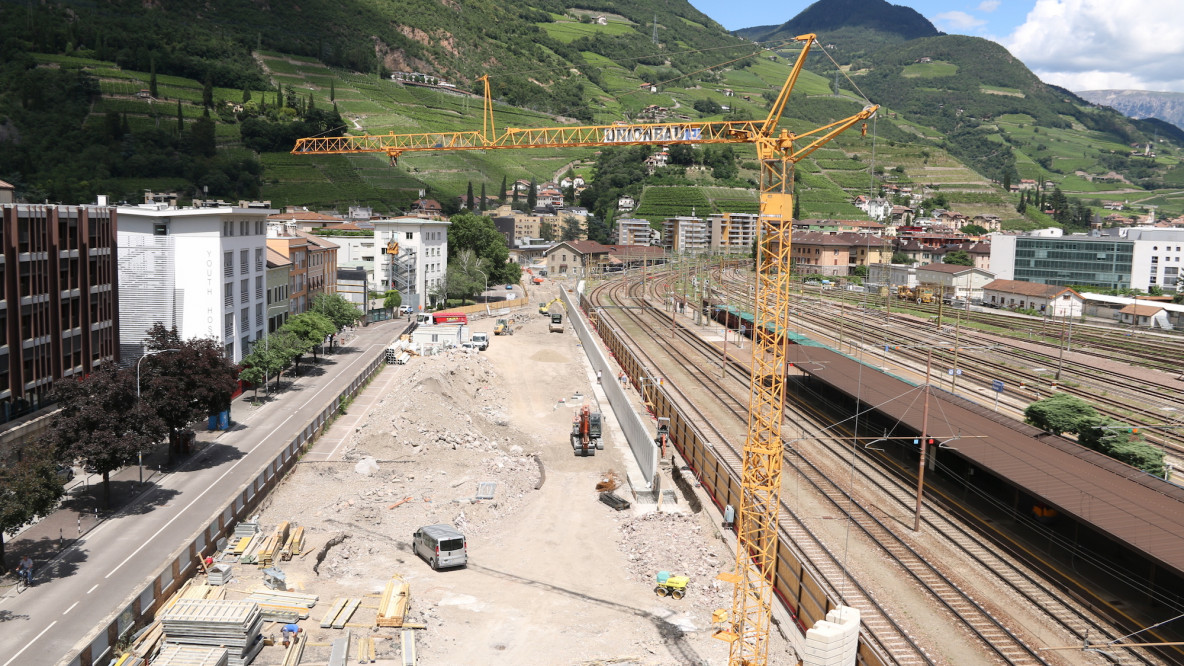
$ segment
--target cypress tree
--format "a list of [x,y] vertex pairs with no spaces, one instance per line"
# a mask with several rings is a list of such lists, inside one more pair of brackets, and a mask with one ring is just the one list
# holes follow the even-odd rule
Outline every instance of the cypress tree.
[[466,198],[467,208],[470,212],[475,210],[474,206],[476,205],[474,203],[473,188],[470,180],[467,186],[467,193]]
[[152,56],[150,60],[150,74],[149,91],[152,98],[158,98],[158,89],[157,76],[154,56]]
[[486,187],[484,181],[481,186],[481,196],[479,206],[480,211],[484,211],[486,206]]
[[178,124],[177,128],[179,133],[184,132],[184,118],[181,105],[181,101],[179,98],[177,101],[177,118]]
[[330,94],[330,101],[335,101],[335,83],[332,79],[331,81]]
[[507,178],[504,174],[499,194],[498,199],[500,203],[504,204],[505,202],[507,186]]
[[537,204],[537,185],[535,179],[532,178],[527,196],[527,206],[529,211],[533,211]]

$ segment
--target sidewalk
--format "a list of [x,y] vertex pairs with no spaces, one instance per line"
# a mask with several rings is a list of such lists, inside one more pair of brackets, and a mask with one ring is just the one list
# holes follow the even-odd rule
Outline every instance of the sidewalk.
[[[15,564],[25,554],[34,561],[35,583],[50,574],[58,556],[109,518],[127,511],[150,512],[152,507],[137,505],[138,499],[168,475],[200,466],[208,449],[224,435],[237,429],[263,411],[273,411],[330,377],[321,359],[314,363],[310,356],[301,363],[300,374],[293,377],[287,374],[281,381],[281,388],[267,396],[261,387],[257,407],[254,389],[246,390],[231,402],[231,430],[209,430],[204,420],[191,426],[196,435],[191,454],[175,456],[172,466],[168,465],[168,445],[165,441],[143,456],[143,468],[133,465],[110,473],[111,502],[109,508],[102,509],[103,484],[101,475],[81,473],[66,484],[66,491],[57,510],[5,540],[5,561]],[[338,348],[350,346],[368,332],[367,338],[394,336],[406,323],[395,320],[393,324],[379,322],[338,337]],[[6,570],[0,578],[0,595],[6,595],[16,588],[16,578]]]

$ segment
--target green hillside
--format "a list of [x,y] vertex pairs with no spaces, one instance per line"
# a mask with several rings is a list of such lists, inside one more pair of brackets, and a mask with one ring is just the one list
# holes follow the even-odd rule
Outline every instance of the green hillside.
[[[384,156],[295,156],[288,153],[296,138],[321,134],[480,130],[482,99],[468,94],[477,75],[490,73],[498,128],[637,121],[652,104],[665,109],[657,119],[763,119],[798,52],[792,44],[767,53],[733,36],[685,2],[563,3],[427,5],[418,14],[373,1],[263,6],[223,2],[162,6],[127,3],[0,6],[0,175],[28,200],[90,201],[99,193],[134,202],[143,189],[175,189],[185,197],[207,190],[210,197],[270,199],[274,204],[341,210],[350,205],[369,205],[382,212],[402,211],[421,189],[450,207],[469,185],[496,195],[504,179],[552,180],[573,168],[593,182],[580,203],[607,217],[622,193],[639,198],[642,216],[655,220],[675,209],[681,214],[756,210],[757,163],[749,145],[672,150],[672,165],[648,174],[641,164],[654,149],[503,150],[407,154],[393,167]],[[801,217],[864,217],[849,201],[856,194],[878,195],[885,186],[906,185],[959,212],[996,214],[1011,228],[1047,223],[1040,213],[1015,211],[1019,196],[1002,192],[1000,180],[1046,179],[1098,210],[1109,196],[1158,206],[1161,214],[1184,212],[1181,137],[1147,121],[1133,121],[1044,84],[997,44],[976,38],[943,36],[909,40],[896,43],[837,71],[819,47],[810,55],[781,125],[800,134],[851,115],[866,104],[856,87],[884,108],[862,133],[850,130],[797,166],[796,179]],[[864,25],[838,22],[830,30],[862,42],[864,52],[883,45]],[[418,72],[454,88],[392,81],[393,72]],[[1156,140],[1155,156],[1130,153]]]

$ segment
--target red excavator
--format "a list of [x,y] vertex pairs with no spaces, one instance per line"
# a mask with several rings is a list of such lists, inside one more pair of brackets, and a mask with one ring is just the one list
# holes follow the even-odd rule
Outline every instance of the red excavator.
[[594,456],[597,449],[603,447],[601,436],[602,432],[601,423],[602,415],[598,412],[591,412],[589,405],[584,404],[574,419],[570,438],[575,456]]

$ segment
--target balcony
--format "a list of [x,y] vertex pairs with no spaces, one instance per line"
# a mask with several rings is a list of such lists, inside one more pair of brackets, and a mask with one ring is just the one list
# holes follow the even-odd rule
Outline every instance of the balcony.
[[234,274],[233,265],[227,263],[224,267],[224,277],[232,277]]

